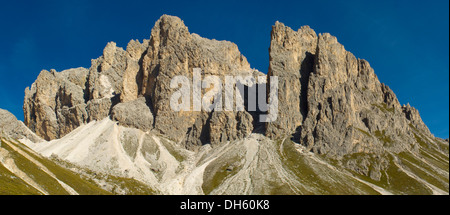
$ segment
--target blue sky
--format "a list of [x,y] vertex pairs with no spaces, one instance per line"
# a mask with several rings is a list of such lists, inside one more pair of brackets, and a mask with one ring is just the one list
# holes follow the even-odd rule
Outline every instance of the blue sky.
[[22,120],[24,115],[22,109],[24,89],[32,84],[41,70],[54,68],[58,71],[75,67],[90,67],[91,60],[100,56],[107,42],[114,41],[123,48],[132,39],[148,39],[155,21],[163,14],[175,15],[183,19],[189,30],[204,37],[231,41],[237,44],[252,66],[260,71],[267,72],[269,61],[268,52],[271,26],[278,20],[296,30],[303,25],[309,25],[318,33],[328,32],[337,37],[342,44],[357,57],[368,60],[381,81],[391,87],[402,104],[409,103],[420,111],[422,118],[436,136],[445,138],[449,137],[449,0],[417,1],[396,0],[366,1],[356,0],[282,1],[154,1],[88,1],[84,0],[30,1],[2,1],[0,11],[0,108],[7,109]]

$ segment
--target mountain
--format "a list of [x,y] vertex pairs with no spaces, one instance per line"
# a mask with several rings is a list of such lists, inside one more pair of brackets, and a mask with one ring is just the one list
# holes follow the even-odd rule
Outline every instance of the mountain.
[[[191,32],[178,17],[164,15],[155,23],[149,39],[142,42],[131,40],[124,51],[113,42],[107,44],[101,57],[93,60],[90,69],[79,68],[62,71],[42,71],[33,85],[25,90],[24,109],[24,123],[28,128],[12,117],[0,118],[2,124],[17,124],[21,129],[9,129],[2,139],[8,153],[25,152],[66,171],[82,175],[84,182],[103,192],[126,194],[140,193],[157,194],[449,194],[449,152],[448,141],[434,137],[422,120],[417,110],[409,105],[401,105],[390,88],[381,83],[367,61],[357,58],[340,44],[336,38],[328,33],[318,34],[306,25],[295,31],[279,22],[273,26],[271,36],[269,70],[267,75],[252,68],[235,44],[227,41],[209,40]],[[228,87],[216,88],[205,86],[198,89],[200,95],[213,95],[210,99],[216,105],[226,103],[227,94],[237,101],[241,99],[244,107],[240,110],[195,110],[199,102],[194,95],[186,97],[192,101],[181,111],[174,111],[170,103],[172,96],[178,92],[171,83],[178,75],[194,81],[188,90],[195,92],[195,79],[213,76],[225,81],[228,77],[251,77],[230,86],[243,86],[230,94]],[[27,179],[28,169],[13,172],[6,162],[21,162],[4,153],[1,164],[8,170],[1,177],[14,177],[25,186],[36,188],[35,183]],[[270,104],[253,104],[251,92],[268,91],[256,97]],[[263,115],[276,116],[274,120],[261,121]],[[38,193],[52,194],[42,186]],[[65,182],[68,192],[75,187]],[[277,109],[266,107],[276,103]]]

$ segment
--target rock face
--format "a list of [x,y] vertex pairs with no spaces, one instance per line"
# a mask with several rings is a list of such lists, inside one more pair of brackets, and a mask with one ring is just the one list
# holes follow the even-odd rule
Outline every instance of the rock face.
[[57,139],[62,137],[82,124],[107,117],[111,114],[112,107],[122,101],[126,102],[137,99],[137,87],[138,81],[136,77],[139,71],[138,62],[143,51],[145,42],[142,44],[133,40],[129,43],[127,52],[120,48],[113,42],[108,43],[103,52],[104,55],[92,61],[92,65],[90,69],[80,68],[67,70],[60,72],[43,70],[31,87],[26,89],[23,110],[24,108],[25,124],[38,135],[47,140]]
[[136,40],[131,40],[127,46],[126,61],[126,66],[123,78],[122,92],[120,97],[122,102],[127,102],[135,100],[140,94],[140,90],[142,87],[142,78],[143,80],[142,73],[143,71],[141,66],[143,58],[146,55],[148,46],[148,40],[144,40],[142,44]]
[[[187,136],[198,136],[197,138],[204,139],[203,135],[210,133],[211,140],[202,143],[210,142],[215,143],[219,140],[213,137],[218,136],[222,136],[221,140],[233,140],[236,136],[235,111],[220,113],[222,121],[220,122],[229,125],[233,128],[220,127],[215,126],[215,122],[209,124],[209,118],[215,119],[214,114],[211,118],[211,113],[206,114],[199,111],[182,111],[178,112],[172,111],[169,103],[171,95],[176,91],[168,86],[173,77],[180,75],[186,76],[190,80],[192,80],[194,68],[200,68],[202,78],[210,75],[214,75],[220,77],[222,81],[226,75],[233,76],[238,74],[247,75],[252,75],[253,71],[245,58],[239,51],[236,45],[230,42],[224,41],[209,40],[201,37],[195,34],[190,34],[187,28],[181,20],[177,17],[163,15],[156,23],[152,31],[149,46],[143,59],[143,79],[141,93],[151,98],[153,110],[155,114],[155,129],[163,134],[182,142]],[[188,134],[197,130],[206,130],[203,134]],[[213,127],[210,128],[202,128],[209,125]],[[187,145],[192,145],[193,143],[186,142]],[[202,94],[206,93],[206,90],[202,90]]]
[[9,137],[15,139],[19,139],[26,138],[34,142],[38,142],[42,141],[42,139],[36,135],[25,126],[23,122],[19,121],[13,114],[8,111],[1,109],[0,110],[0,136],[1,138],[5,137]]
[[118,121],[120,125],[128,127],[137,128],[144,131],[150,131],[153,127],[153,116],[149,106],[145,98],[141,97],[137,99],[129,102],[120,103],[114,106],[111,113],[111,118],[116,121]]
[[[328,34],[321,34],[318,38],[317,52],[315,58],[314,70],[309,79],[307,100],[308,112],[301,130],[301,141],[315,152],[340,157],[348,154],[362,152],[379,154],[385,149],[396,151],[410,150],[410,143],[414,141],[412,134],[407,134],[409,121],[405,116],[395,94],[385,85],[380,83],[367,61],[357,59],[340,44],[338,43],[336,38]],[[398,143],[390,145],[385,143],[384,138]],[[373,137],[364,137],[365,133],[373,134]]]
[[[31,87],[26,89],[23,110],[24,108],[25,124],[38,135],[47,140],[57,139],[62,137],[82,124],[97,120],[101,120],[110,115],[113,107],[120,102],[132,102],[138,98],[142,71],[140,66],[148,41],[141,43],[132,39],[129,43],[126,51],[116,46],[114,42],[108,43],[103,51],[103,55],[97,59],[92,60],[92,65],[90,69],[80,68],[67,70],[60,72],[43,70]],[[117,115],[125,113],[121,112],[116,114],[117,119],[124,119]],[[130,124],[128,119],[124,124]],[[153,117],[148,117],[144,119],[152,119]],[[149,124],[152,125],[152,121],[145,124]],[[148,125],[143,126],[148,129]]]
[[306,102],[307,90],[307,84],[309,76],[312,72],[314,61],[314,57],[317,46],[317,36],[315,32],[307,26],[300,28],[297,32],[277,21],[271,32],[270,61],[268,76],[278,76],[279,86],[278,100],[279,98],[278,119],[274,122],[268,123],[266,129],[266,135],[276,139],[294,133],[302,124],[304,116],[307,110]]
[[211,143],[221,143],[226,142],[230,140],[235,140],[244,138],[251,134],[253,130],[252,117],[248,112],[243,111],[239,111],[234,114],[230,113],[222,112],[213,112],[210,122],[210,127]]
[[49,140],[62,137],[85,122],[88,117],[86,109],[85,98],[86,83],[88,71],[83,68],[78,68],[57,72],[54,70],[49,71],[43,70],[39,75],[36,81],[31,87],[25,90],[24,108],[24,122],[31,130],[44,139]]

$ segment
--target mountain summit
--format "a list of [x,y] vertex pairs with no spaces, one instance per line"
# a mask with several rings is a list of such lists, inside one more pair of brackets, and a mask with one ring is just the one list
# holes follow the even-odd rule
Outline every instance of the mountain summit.
[[[449,152],[448,141],[434,137],[422,120],[417,110],[409,105],[401,105],[390,88],[379,81],[374,71],[366,60],[358,59],[338,42],[337,38],[327,33],[318,34],[307,25],[295,31],[279,22],[273,26],[271,35],[269,71],[267,75],[252,68],[233,42],[206,39],[190,32],[180,18],[164,15],[155,23],[149,39],[142,42],[131,40],[124,51],[112,41],[106,45],[102,56],[93,60],[90,69],[81,68],[71,69],[60,72],[43,70],[31,87],[26,89],[23,108],[25,125],[43,140],[28,133],[21,135],[9,135],[5,141],[20,140],[33,150],[61,166],[68,167],[87,178],[96,178],[98,185],[111,193],[115,185],[107,177],[131,178],[154,193],[167,194],[449,194]],[[263,82],[242,82],[243,90],[232,98],[241,96],[245,105],[244,110],[222,111],[174,111],[170,105],[171,97],[176,91],[171,82],[176,76],[183,76],[190,80],[195,79],[194,69],[201,68],[201,77],[216,76],[222,80],[228,77],[266,77]],[[255,109],[250,108],[250,92],[268,89],[263,99],[271,101],[270,95],[278,94],[278,109],[265,111],[259,102]],[[274,112],[278,116],[273,122],[259,122],[259,115]],[[200,94],[219,93],[206,86],[200,90]],[[274,92],[269,85],[274,81],[269,77],[277,77],[278,87]],[[133,187],[121,188],[121,193],[133,193]],[[219,89],[222,95],[227,95],[226,89]]]

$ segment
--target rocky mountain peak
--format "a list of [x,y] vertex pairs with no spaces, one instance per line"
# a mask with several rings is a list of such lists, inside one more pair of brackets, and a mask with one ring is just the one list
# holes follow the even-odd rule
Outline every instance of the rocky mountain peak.
[[[252,69],[244,56],[240,53],[236,44],[230,42],[205,39],[196,34],[191,34],[180,18],[164,14],[155,24],[151,32],[150,39],[142,42],[131,40],[124,51],[113,42],[109,42],[103,50],[103,55],[93,60],[89,70],[84,69],[83,73],[68,78],[55,71],[51,73],[43,71],[25,97],[24,108],[26,124],[39,135],[48,140],[60,138],[83,123],[102,119],[109,116],[123,124],[145,130],[156,129],[164,135],[182,142],[188,147],[192,144],[196,146],[209,142],[220,142],[237,138],[236,132],[242,128],[247,136],[252,129],[245,126],[252,124],[252,119],[248,115],[243,116],[234,112],[224,114],[195,112],[175,112],[170,109],[169,100],[174,90],[169,87],[170,79],[178,75],[184,75],[192,78],[193,68],[201,68],[203,77],[209,75],[216,75],[223,78],[227,75],[252,75],[259,74]],[[215,125],[216,121],[211,124],[210,119],[217,119],[226,118],[226,122],[218,121],[216,123],[231,123],[233,128],[225,128],[220,125]],[[238,118],[251,121],[240,123],[237,129],[235,122]],[[144,110],[146,114],[140,115],[132,112]],[[131,111],[127,110],[126,103],[135,109]],[[65,97],[59,95],[58,92],[66,92]],[[71,86],[70,90],[65,89],[66,84]],[[60,73],[66,74],[69,70]],[[203,132],[194,133],[199,130]],[[224,131],[230,129],[234,131]]]
[[151,32],[151,42],[162,42],[162,45],[165,46],[170,45],[170,42],[179,42],[186,39],[190,38],[190,34],[188,28],[180,18],[173,16],[167,15],[163,15],[155,24]]

